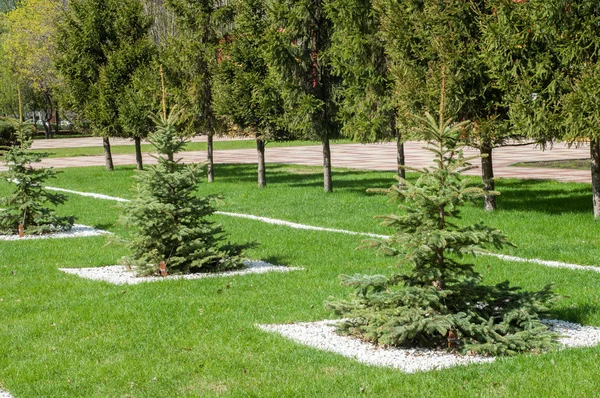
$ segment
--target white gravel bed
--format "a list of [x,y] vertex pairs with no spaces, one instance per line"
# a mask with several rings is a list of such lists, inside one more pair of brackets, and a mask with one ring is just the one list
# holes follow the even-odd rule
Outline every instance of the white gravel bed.
[[110,232],[93,228],[92,227],[78,224],[74,224],[71,230],[67,231],[40,235],[26,235],[22,238],[17,235],[0,235],[0,241],[34,240],[39,239],[57,239],[68,238],[85,237],[106,235],[111,234]]
[[545,320],[542,322],[549,326],[551,330],[561,335],[559,341],[563,346],[565,348],[588,347],[596,346],[600,344],[600,327],[585,326],[575,323],[559,320]]
[[170,280],[185,279],[190,280],[210,278],[235,276],[251,274],[259,274],[271,272],[286,272],[300,270],[304,268],[274,265],[261,261],[243,261],[247,268],[238,270],[215,273],[199,273],[183,275],[173,275],[164,277],[154,276],[138,277],[134,270],[127,270],[125,266],[110,266],[90,268],[61,268],[58,270],[68,273],[76,275],[86,279],[99,280],[119,285],[128,284],[137,284],[145,282],[156,282]]
[[[270,332],[275,332],[296,342],[322,350],[339,354],[369,365],[389,367],[395,368],[407,373],[436,370],[449,367],[479,363],[487,363],[495,361],[493,357],[455,355],[444,351],[424,349],[382,348],[355,338],[338,335],[335,331],[335,326],[340,320],[326,320],[317,322],[277,325],[257,325],[260,329]],[[584,326],[568,322],[556,320],[545,320],[552,330],[563,335],[559,340],[565,348],[594,346],[600,343],[600,328]]]
[[13,398],[13,396],[11,394],[6,391],[0,390],[0,398]]

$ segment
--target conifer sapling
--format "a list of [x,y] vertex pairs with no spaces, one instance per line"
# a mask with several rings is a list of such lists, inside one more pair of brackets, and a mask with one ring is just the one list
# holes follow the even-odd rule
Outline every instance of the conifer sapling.
[[33,152],[30,149],[32,142],[28,135],[27,127],[21,122],[15,122],[19,144],[3,150],[2,160],[8,167],[6,178],[13,188],[12,193],[0,199],[0,234],[43,234],[70,230],[74,221],[73,216],[61,217],[56,215],[54,210],[46,205],[56,206],[62,204],[67,200],[65,195],[50,192],[44,188],[44,183],[48,178],[52,178],[58,173],[51,168],[33,168],[32,164],[40,162],[43,158],[49,155],[45,153]]
[[470,168],[469,161],[457,147],[460,134],[466,124],[444,120],[442,105],[439,122],[429,114],[424,118],[419,118],[423,126],[423,135],[435,157],[435,166],[422,170],[411,169],[420,175],[415,183],[400,178],[403,185],[390,187],[389,193],[393,198],[400,201],[401,214],[381,217],[384,224],[395,229],[395,233],[387,240],[370,242],[367,246],[375,246],[387,254],[399,256],[400,264],[408,264],[411,268],[409,274],[341,276],[343,284],[354,288],[355,292],[350,300],[326,303],[329,307],[346,319],[340,325],[337,331],[379,344],[404,347],[450,348],[463,353],[473,352],[495,355],[509,355],[521,352],[546,350],[556,346],[556,337],[539,318],[549,310],[549,304],[556,298],[549,285],[539,292],[526,292],[509,285],[508,280],[493,286],[482,285],[480,276],[470,264],[458,261],[464,256],[491,246],[499,248],[509,243],[505,235],[499,231],[479,223],[462,227],[455,223],[464,204],[486,194],[481,188],[473,186],[471,180],[462,178],[460,173]]
[[167,116],[165,107],[164,111],[153,119],[157,129],[149,135],[149,141],[153,144],[158,152],[158,164],[150,166],[134,177],[137,183],[136,199],[124,205],[124,222],[134,228],[133,237],[129,244],[132,254],[122,260],[126,265],[136,267],[140,274],[159,274],[159,263],[164,262],[169,274],[221,271],[243,267],[241,252],[247,246],[226,244],[221,244],[223,233],[221,226],[213,223],[206,218],[215,212],[210,202],[215,198],[209,196],[203,197],[197,195],[196,190],[203,176],[202,165],[192,164],[182,164],[173,157],[187,142],[178,134],[183,114],[174,107]]

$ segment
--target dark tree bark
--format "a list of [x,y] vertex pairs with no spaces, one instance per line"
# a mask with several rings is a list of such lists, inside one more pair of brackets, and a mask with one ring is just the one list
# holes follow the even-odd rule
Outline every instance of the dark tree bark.
[[483,143],[480,148],[482,172],[483,188],[486,193],[484,197],[484,207],[485,211],[492,211],[496,210],[496,196],[492,194],[486,194],[490,191],[494,191],[495,187],[494,179],[492,154],[493,148],[491,144],[487,143]]
[[323,159],[324,184],[324,192],[333,192],[332,176],[331,167],[331,154],[329,138],[326,134],[322,139]]
[[213,148],[213,134],[211,131],[207,136],[207,163],[208,161],[207,170],[207,178],[209,183],[214,182],[214,171]]
[[405,166],[405,159],[404,144],[402,134],[398,132],[396,135],[397,157],[397,168],[398,176],[404,179],[406,178],[406,171],[403,166]]
[[600,141],[593,139],[590,141],[591,163],[592,191],[593,195],[593,206],[594,218],[596,219],[600,218]]
[[261,188],[266,187],[266,182],[265,159],[265,144],[261,135],[256,135],[256,142],[258,158],[258,187]]
[[103,137],[103,144],[105,159],[105,163],[107,171],[113,171],[114,169],[113,161],[111,151],[110,142],[108,137]]
[[143,163],[141,147],[141,138],[139,137],[134,137],[135,146],[136,160],[137,170],[143,170]]

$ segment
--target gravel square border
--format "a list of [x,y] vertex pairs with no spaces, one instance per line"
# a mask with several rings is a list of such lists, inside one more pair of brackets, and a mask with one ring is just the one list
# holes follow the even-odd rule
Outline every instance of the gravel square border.
[[86,237],[95,236],[110,235],[110,232],[79,224],[74,224],[70,231],[61,232],[39,235],[26,235],[22,238],[17,235],[0,235],[0,241],[16,241],[27,240],[50,239],[58,239],[69,238]]
[[252,274],[261,274],[271,272],[287,272],[300,270],[304,270],[304,268],[275,265],[262,261],[250,261],[248,260],[243,263],[248,267],[244,269],[214,273],[199,273],[183,275],[172,275],[164,277],[155,276],[137,277],[134,270],[127,270],[125,266],[111,266],[88,268],[59,268],[60,271],[71,274],[77,275],[83,278],[104,281],[117,285],[132,284],[136,284],[148,282],[157,282],[182,279],[191,280],[220,277],[225,277]]
[[[409,373],[437,370],[457,366],[462,366],[477,363],[489,363],[494,361],[495,357],[471,356],[458,355],[438,350],[420,349],[387,348],[379,347],[352,337],[342,336],[335,333],[335,326],[341,320],[323,320],[325,321],[288,324],[283,324],[256,325],[262,330],[279,334],[298,343],[322,350],[340,354],[366,364],[375,366],[390,367]],[[588,347],[600,344],[600,328],[580,325],[575,323],[557,320],[547,320],[543,322],[550,326],[551,330],[561,334],[559,341],[565,348]]]
[[13,398],[13,396],[8,392],[0,389],[0,398]]

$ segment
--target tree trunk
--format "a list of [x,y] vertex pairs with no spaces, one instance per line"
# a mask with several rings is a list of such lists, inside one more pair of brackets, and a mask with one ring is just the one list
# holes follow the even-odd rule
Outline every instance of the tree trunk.
[[105,162],[107,171],[113,171],[114,169],[109,138],[107,137],[103,137],[103,145],[105,158]]
[[39,118],[42,122],[44,129],[45,139],[49,139],[52,138],[52,129],[51,125],[45,118],[43,119]]
[[483,143],[480,148],[482,172],[483,188],[486,193],[484,197],[484,207],[485,211],[492,211],[496,210],[496,196],[492,194],[486,194],[490,191],[494,191],[495,187],[494,180],[492,155],[493,147],[488,143]]
[[207,160],[208,164],[207,169],[207,175],[208,181],[209,183],[214,182],[214,172],[213,149],[213,134],[212,132],[207,135]]
[[55,133],[58,134],[60,133],[60,119],[58,107],[55,112],[55,122],[56,120],[55,127]]
[[397,139],[396,143],[397,147],[397,166],[398,176],[405,180],[406,177],[406,171],[403,166],[405,166],[405,158],[403,138],[401,133],[398,131],[396,135]]
[[137,170],[143,170],[143,163],[141,147],[141,138],[139,137],[134,137],[135,146],[136,160]]
[[324,192],[333,192],[332,178],[331,167],[331,152],[330,147],[329,138],[326,134],[322,139],[323,159],[324,184]]
[[594,218],[596,219],[600,218],[600,141],[592,139],[590,142],[591,160],[592,194],[593,192],[593,206]]
[[258,158],[258,188],[266,187],[266,182],[265,159],[265,144],[261,136],[257,134],[256,138],[256,142]]

